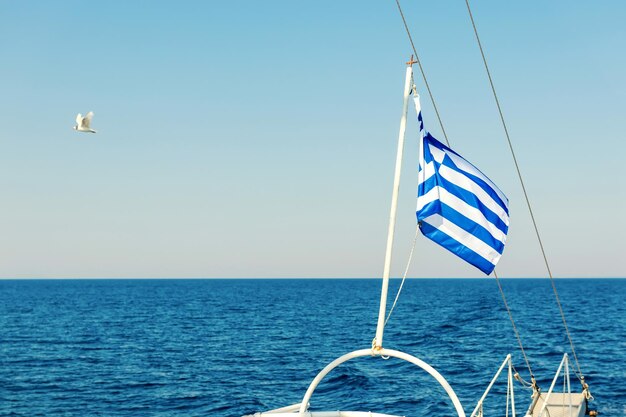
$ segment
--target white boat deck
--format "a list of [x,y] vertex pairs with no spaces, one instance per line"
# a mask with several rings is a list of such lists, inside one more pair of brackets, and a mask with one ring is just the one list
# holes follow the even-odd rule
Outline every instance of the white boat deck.
[[[584,396],[582,393],[557,393],[553,392],[550,396],[547,405],[543,414],[543,417],[583,417],[586,412],[586,404]],[[541,410],[544,408],[545,399],[548,395],[545,393],[541,393],[536,405],[534,406],[532,417],[540,417]]]

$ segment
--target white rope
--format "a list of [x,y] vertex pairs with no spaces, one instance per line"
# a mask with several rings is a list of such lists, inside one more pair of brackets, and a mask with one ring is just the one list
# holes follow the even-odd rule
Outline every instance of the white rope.
[[519,372],[518,372],[513,364],[511,364],[514,372],[514,378],[519,382],[520,382],[523,388],[529,389],[533,388],[533,384],[526,381],[520,376]]
[[417,239],[419,232],[419,226],[416,226],[416,230],[415,235],[412,246],[407,263],[400,286],[397,293],[394,301],[385,321],[385,327],[396,305],[403,287],[412,259]]

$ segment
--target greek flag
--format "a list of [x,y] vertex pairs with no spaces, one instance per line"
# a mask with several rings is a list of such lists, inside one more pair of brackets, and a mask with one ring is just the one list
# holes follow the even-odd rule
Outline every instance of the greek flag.
[[460,155],[440,142],[424,130],[418,95],[414,98],[420,126],[420,140],[417,209],[417,219],[421,232],[427,237],[476,267],[488,275],[493,271],[503,252],[509,225],[508,199],[491,180]]

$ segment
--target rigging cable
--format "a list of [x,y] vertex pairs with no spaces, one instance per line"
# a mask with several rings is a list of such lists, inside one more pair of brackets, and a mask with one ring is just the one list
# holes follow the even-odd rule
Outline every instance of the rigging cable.
[[[436,113],[441,129],[446,140],[446,144],[450,147],[450,143],[442,122],[439,112],[435,103],[435,99],[426,80],[426,74],[420,60],[410,31],[400,5],[400,1],[396,0],[396,4],[401,17],[404,24],[404,28],[411,44],[415,58],[415,62],[419,65],[420,71],[424,80],[424,85],[425,85]],[[515,321],[512,314],[501,286],[497,276],[494,271],[502,299],[510,320],[513,325],[513,330],[520,346],[523,357],[533,382],[532,383],[533,387],[535,384],[535,379],[527,357],[522,344],[522,339],[515,325]],[[386,324],[395,306],[403,286],[410,263],[413,256],[413,249],[415,249],[415,243],[417,239],[417,229],[415,233],[415,238],[413,242],[413,247],[409,256],[409,260],[398,293],[385,322]],[[522,380],[521,383],[523,384],[526,382]]]
[[523,357],[529,371],[533,387],[535,384],[535,378],[533,373],[528,359],[524,350],[520,335],[513,318],[511,311],[509,307],[504,293],[502,287],[495,269],[494,269],[493,273],[501,295],[504,304],[508,314],[514,330],[515,335],[517,339]]
[[[408,26],[401,7],[399,0],[395,0],[401,17],[415,57],[415,59],[418,64],[426,87],[428,92],[440,125],[447,144],[450,148],[450,144],[444,128],[442,120],[437,109],[433,95],[431,91],[418,55]],[[525,361],[532,379],[532,385],[535,386],[535,381],[531,367],[522,345],[521,337],[516,326],[510,309],[509,309],[507,301],[499,281],[496,274],[496,280],[506,309],[513,327],[514,332],[519,344]],[[387,319],[387,322],[395,306],[404,282],[404,278]],[[409,260],[409,264],[410,264],[415,245],[415,241],[414,241]],[[520,383],[524,384],[523,379]],[[417,239],[417,230],[415,239]],[[407,272],[409,266],[407,264]]]
[[560,300],[547,258],[530,202],[522,177],[521,173],[506,124],[500,104],[491,75],[478,33],[474,19],[470,7],[469,0],[465,0],[466,5],[475,35],[493,94],[500,117],[508,143],[513,159],[529,211],[534,228],[541,250],[545,264],[564,326],[577,367],[576,375],[580,380],[584,388],[585,387],[584,376],[581,370],[574,346],[567,324]]
[[431,102],[435,111],[436,115],[447,145],[450,146],[446,132],[441,118],[432,93],[426,78],[425,72],[423,68],[415,47],[413,40],[401,7],[399,1],[400,0],[395,0],[400,14],[414,54],[416,61],[418,65],[427,90],[429,94]]

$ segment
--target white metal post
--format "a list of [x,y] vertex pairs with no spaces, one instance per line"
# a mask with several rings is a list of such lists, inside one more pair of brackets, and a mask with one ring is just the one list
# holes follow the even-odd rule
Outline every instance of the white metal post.
[[470,417],[475,417],[478,413],[482,406],[484,401],[491,389],[494,384],[504,368],[509,362],[509,365],[511,360],[511,356],[509,353],[492,379],[489,385],[480,399]]
[[567,353],[565,353],[561,362],[558,368],[555,376],[547,393],[547,394],[543,400],[544,401],[542,407],[538,416],[541,417],[543,416],[546,408],[547,408],[549,401],[551,395],[554,388],[556,382],[561,373],[561,370],[566,362],[568,357]]
[[412,69],[412,58],[406,70],[405,84],[403,102],[403,110],[401,118],[394,179],[389,225],[382,285],[380,306],[374,348],[377,351],[382,348],[386,309],[386,305],[391,263],[396,218],[398,194],[399,190],[403,151],[407,117],[409,97],[411,89]]
[[507,387],[506,400],[505,413],[505,417],[509,417],[509,406],[511,387],[511,382],[510,373],[509,371],[507,378]]
[[510,355],[508,356],[509,360],[509,379],[511,399],[511,403],[512,417],[516,417],[514,392],[513,371],[512,361]]
[[569,404],[569,417],[572,417],[572,402],[571,391],[570,382],[569,365],[569,361],[568,357],[566,357],[565,370],[564,369],[568,396]]

